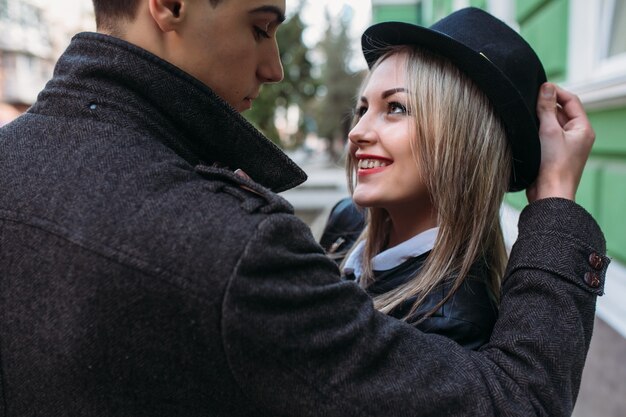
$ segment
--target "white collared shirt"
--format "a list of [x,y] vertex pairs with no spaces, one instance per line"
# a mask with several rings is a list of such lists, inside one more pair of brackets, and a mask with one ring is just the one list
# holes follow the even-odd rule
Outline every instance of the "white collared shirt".
[[[384,251],[375,256],[372,260],[372,268],[376,271],[384,271],[392,269],[400,265],[410,258],[414,258],[432,250],[439,231],[439,227],[435,227],[420,233],[410,239]],[[362,262],[365,245],[365,241],[360,241],[347,259],[343,271],[344,274],[354,274],[358,282],[362,273]]]

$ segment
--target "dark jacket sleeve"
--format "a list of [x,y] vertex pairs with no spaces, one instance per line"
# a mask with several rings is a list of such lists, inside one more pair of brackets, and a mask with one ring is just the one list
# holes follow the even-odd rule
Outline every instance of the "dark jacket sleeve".
[[[223,301],[222,336],[231,371],[242,388],[268,415],[293,416],[497,416],[569,416],[572,411],[592,330],[596,294],[600,294],[607,263],[603,236],[594,220],[580,207],[568,200],[549,199],[537,201],[525,209],[520,220],[518,241],[513,249],[506,279],[503,286],[500,315],[490,342],[478,352],[469,351],[443,336],[423,333],[411,326],[375,311],[368,296],[353,283],[340,280],[335,264],[326,257],[303,223],[286,214],[272,215],[261,224],[232,274]],[[593,270],[588,261],[591,253],[601,254],[603,263],[601,270]],[[586,282],[594,283],[586,272],[596,273],[601,285],[593,289]]]
[[355,205],[350,197],[341,200],[333,207],[329,216],[320,240],[320,244],[324,249],[329,257],[335,261],[338,265],[342,262],[345,256],[359,237],[365,226],[365,214]]

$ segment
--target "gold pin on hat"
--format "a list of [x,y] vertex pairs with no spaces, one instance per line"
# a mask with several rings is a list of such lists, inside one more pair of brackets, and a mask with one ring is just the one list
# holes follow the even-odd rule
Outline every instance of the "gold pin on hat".
[[490,62],[492,61],[482,52],[479,53],[479,54],[489,61]]

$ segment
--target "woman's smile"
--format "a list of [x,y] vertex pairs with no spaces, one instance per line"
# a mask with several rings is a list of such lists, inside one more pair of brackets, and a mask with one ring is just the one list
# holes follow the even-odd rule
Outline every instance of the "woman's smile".
[[393,160],[373,155],[361,155],[357,157],[358,159],[358,174],[359,176],[372,174],[380,172],[390,165],[393,164]]

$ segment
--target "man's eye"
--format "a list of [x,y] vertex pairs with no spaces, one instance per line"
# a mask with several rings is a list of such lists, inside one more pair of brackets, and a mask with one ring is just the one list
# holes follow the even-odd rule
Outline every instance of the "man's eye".
[[256,39],[260,39],[265,38],[263,39],[268,39],[272,36],[269,35],[269,32],[257,26],[254,26],[255,37]]
[[397,102],[390,102],[388,106],[388,110],[390,114],[406,114],[407,112],[407,107]]

